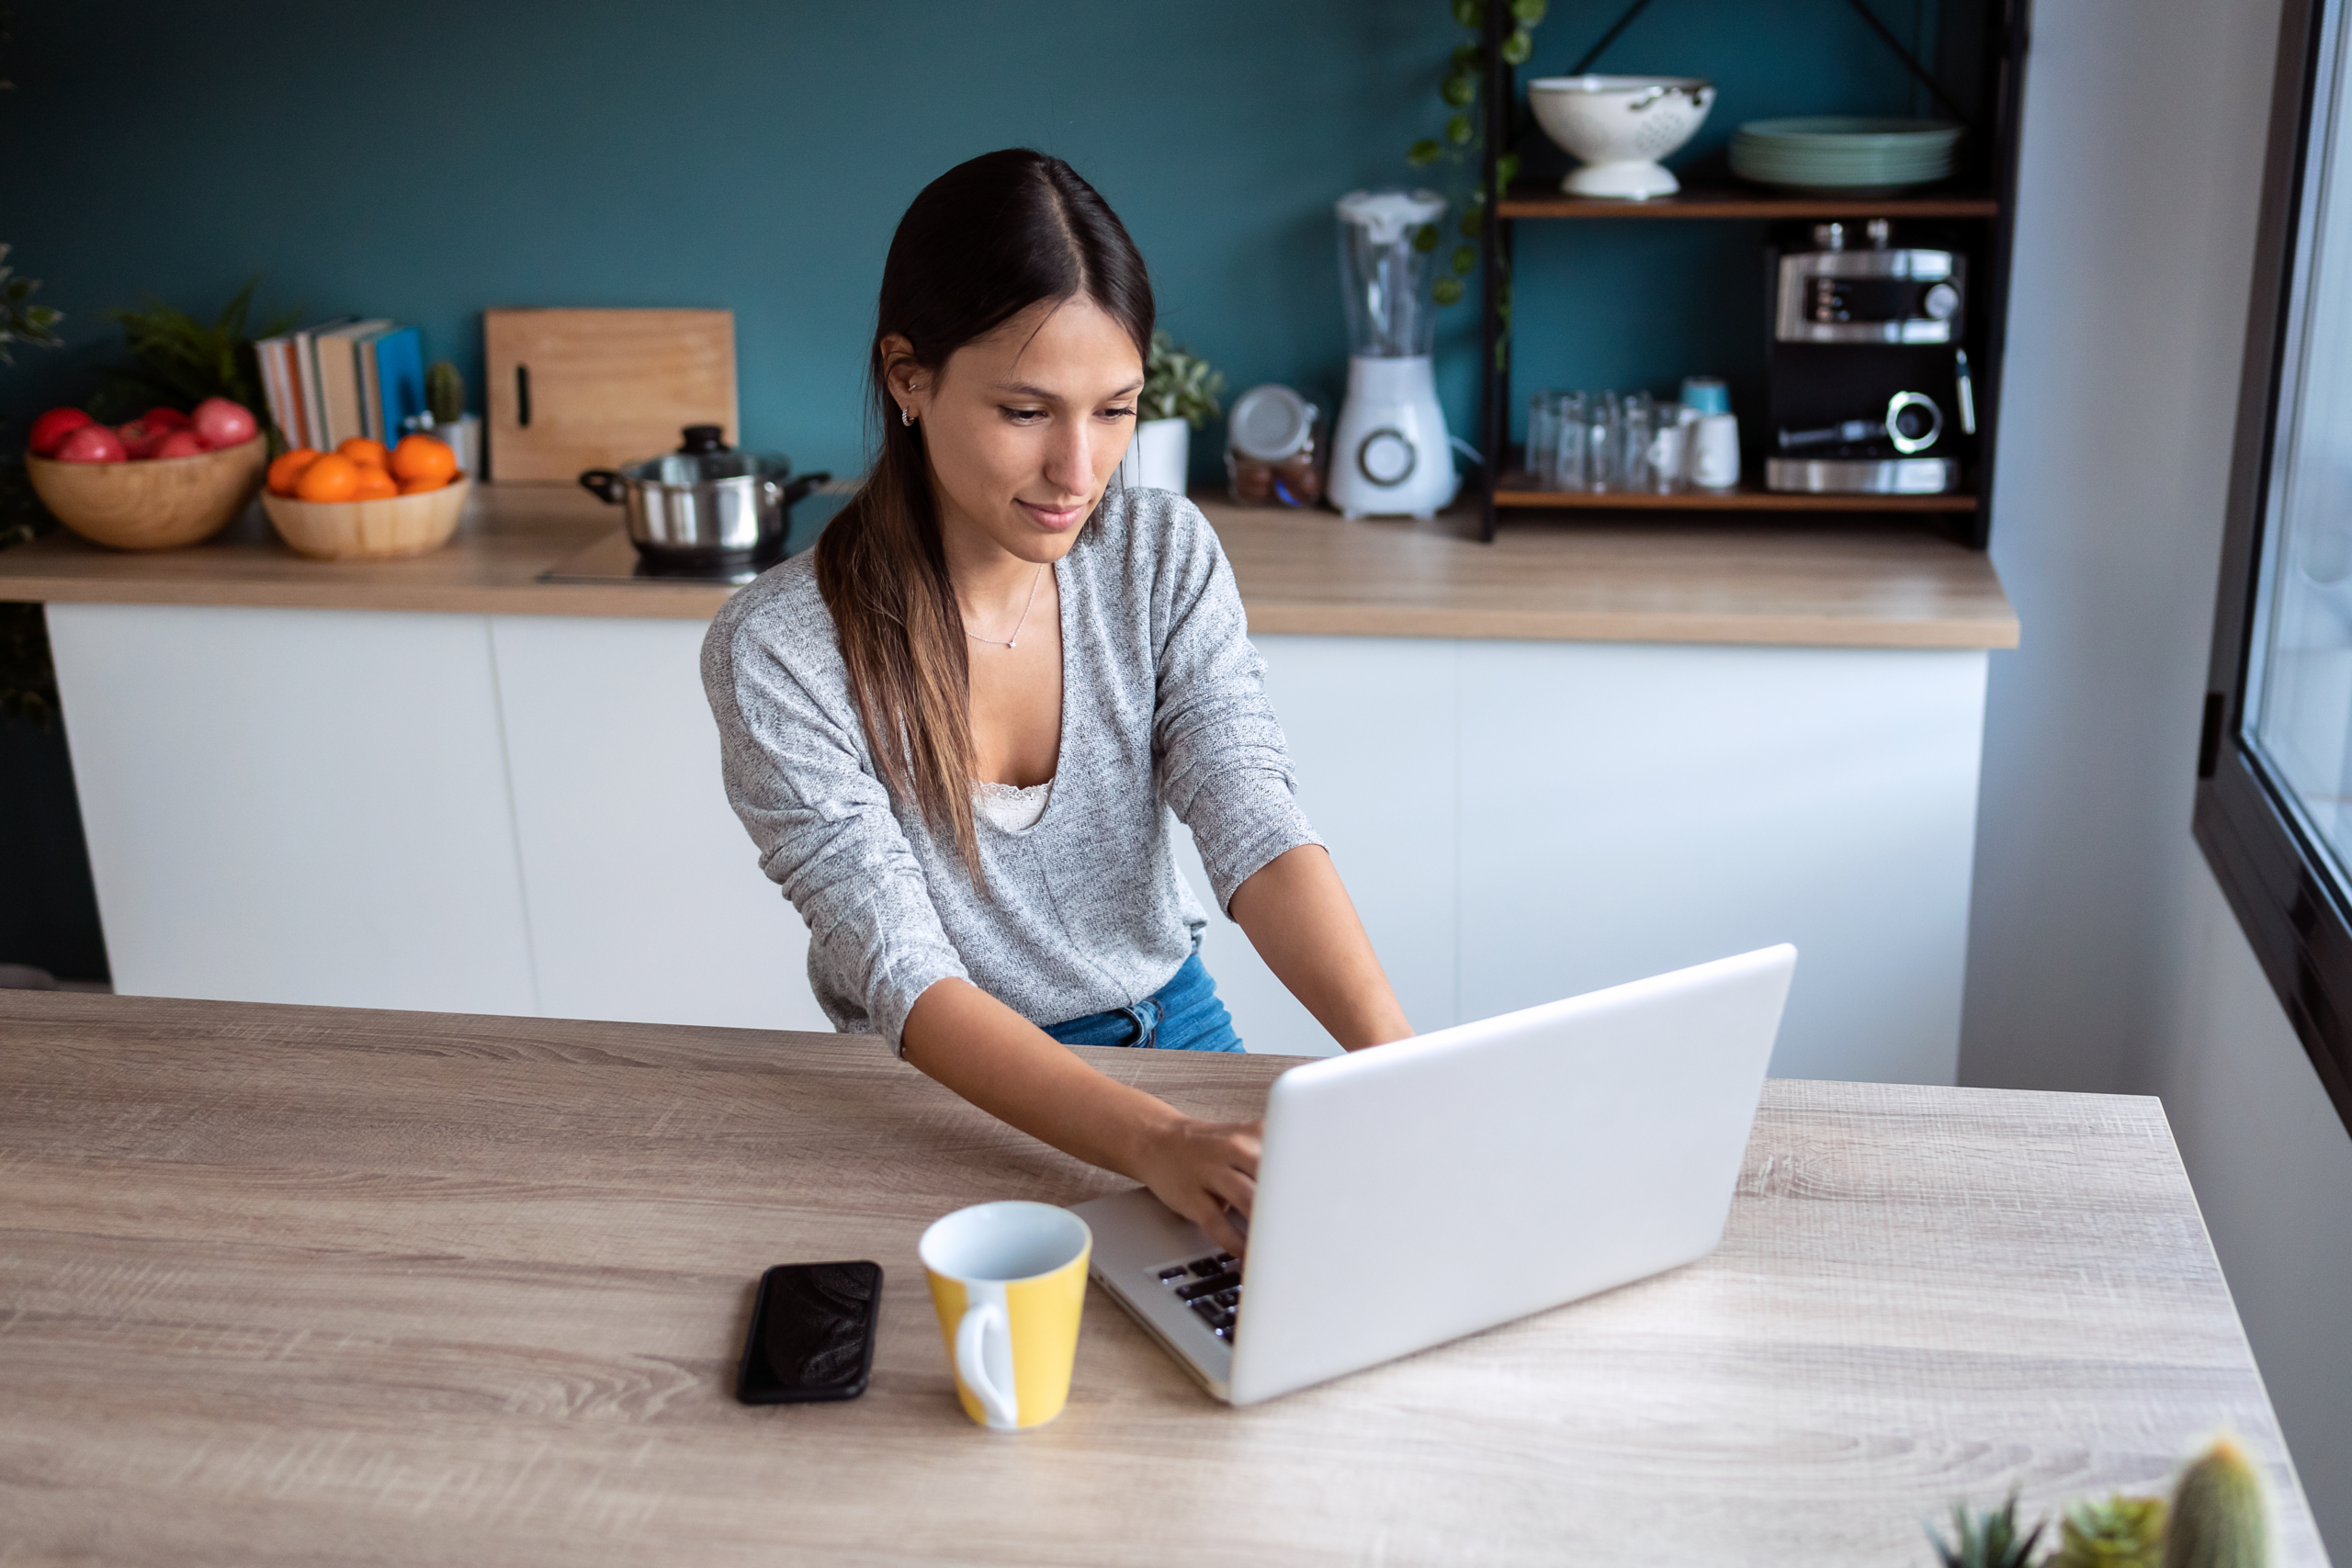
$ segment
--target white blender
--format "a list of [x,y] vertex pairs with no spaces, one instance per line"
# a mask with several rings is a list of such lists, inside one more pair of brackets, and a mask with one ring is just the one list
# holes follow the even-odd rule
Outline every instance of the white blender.
[[1427,518],[1452,502],[1459,489],[1450,437],[1435,391],[1431,355],[1434,313],[1427,297],[1433,252],[1415,249],[1414,234],[1442,218],[1446,203],[1432,191],[1382,190],[1351,192],[1337,203],[1340,267],[1351,344],[1347,390],[1334,434],[1327,494],[1331,504],[1348,517],[1403,514]]

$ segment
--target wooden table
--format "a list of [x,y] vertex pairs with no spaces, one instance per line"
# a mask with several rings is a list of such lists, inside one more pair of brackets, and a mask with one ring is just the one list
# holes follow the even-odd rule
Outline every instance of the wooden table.
[[[1724,1245],[1696,1266],[1238,1413],[1211,1403],[1098,1292],[1090,1300],[1070,1408],[1034,1434],[986,1434],[957,1412],[913,1247],[929,1219],[985,1198],[1078,1201],[1116,1182],[997,1125],[862,1038],[0,992],[0,1561],[174,1564],[815,1562],[1926,1563],[1920,1522],[1957,1494],[1988,1503],[2019,1483],[2033,1512],[2086,1492],[2160,1486],[2184,1447],[2226,1423],[2269,1468],[2283,1564],[2324,1562],[2158,1105],[2148,1099],[1787,1082],[1769,1086]],[[849,1404],[744,1409],[729,1393],[754,1276],[773,1261],[875,1258],[888,1280],[872,1390]],[[1285,1061],[1100,1051],[1091,1059],[1198,1113],[1249,1115]],[[1366,1266],[1409,1287],[1412,1249]]]

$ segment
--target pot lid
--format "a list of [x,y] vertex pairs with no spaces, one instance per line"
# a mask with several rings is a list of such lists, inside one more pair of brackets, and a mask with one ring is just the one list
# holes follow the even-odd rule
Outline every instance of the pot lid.
[[1281,384],[1264,384],[1246,390],[1235,400],[1228,417],[1228,439],[1236,453],[1255,460],[1272,462],[1290,457],[1308,443],[1317,409],[1296,391]]
[[631,480],[678,485],[691,485],[745,478],[784,479],[793,469],[788,458],[780,454],[742,451],[725,446],[721,426],[694,425],[682,430],[683,445],[674,452],[625,465],[619,471]]

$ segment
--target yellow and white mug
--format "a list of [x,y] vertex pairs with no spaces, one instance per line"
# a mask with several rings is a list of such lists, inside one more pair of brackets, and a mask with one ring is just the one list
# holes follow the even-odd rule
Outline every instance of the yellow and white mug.
[[1069,1210],[1039,1202],[1010,1201],[980,1204],[956,1211],[930,1225],[918,1251],[925,1268],[961,1404],[972,1420],[994,1429],[1010,1430],[1039,1426],[1057,1416],[1068,1401],[1092,1238],[1085,1222]]

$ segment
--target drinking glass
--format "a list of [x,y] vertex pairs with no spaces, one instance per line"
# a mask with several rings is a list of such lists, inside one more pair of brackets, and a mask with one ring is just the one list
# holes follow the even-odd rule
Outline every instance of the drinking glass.
[[1619,468],[1621,487],[1632,491],[1647,491],[1653,488],[1652,442],[1658,422],[1658,406],[1647,393],[1636,392],[1623,400],[1619,437],[1621,447]]
[[1536,488],[1547,490],[1557,489],[1559,446],[1559,393],[1548,389],[1535,392],[1530,400],[1526,444],[1526,468]]
[[1614,389],[1586,394],[1580,442],[1586,466],[1586,489],[1601,492],[1623,487],[1623,408],[1621,397]]
[[1579,491],[1589,488],[1589,438],[1587,433],[1587,393],[1575,391],[1558,394],[1553,417],[1556,436],[1552,488],[1562,491]]

